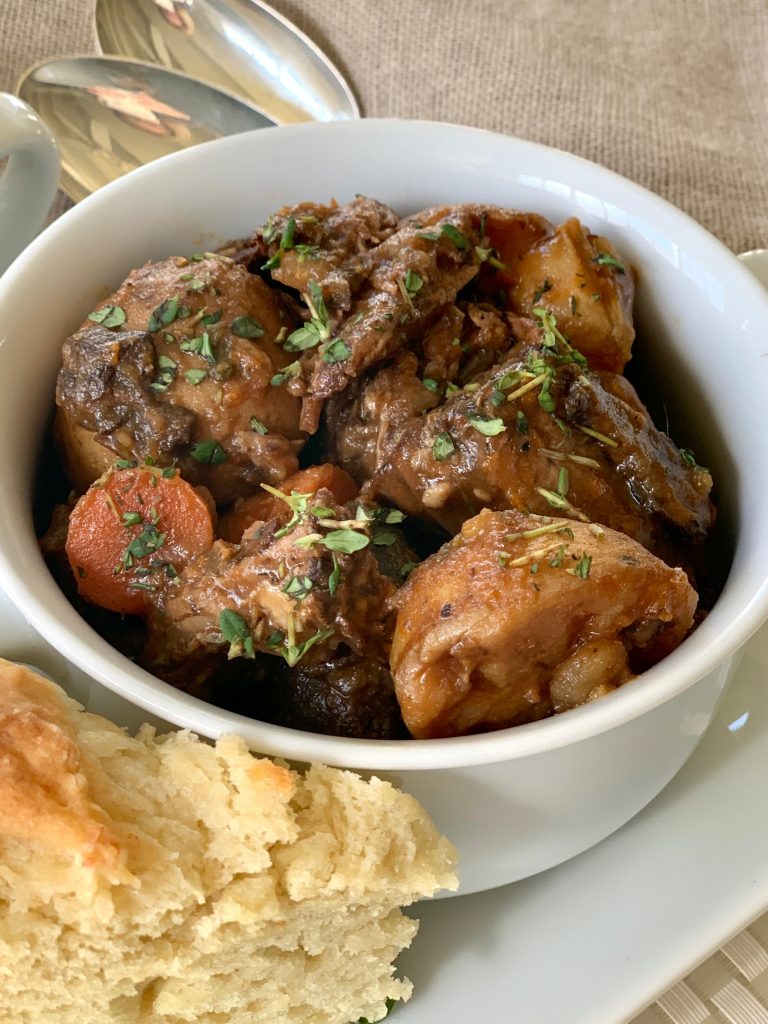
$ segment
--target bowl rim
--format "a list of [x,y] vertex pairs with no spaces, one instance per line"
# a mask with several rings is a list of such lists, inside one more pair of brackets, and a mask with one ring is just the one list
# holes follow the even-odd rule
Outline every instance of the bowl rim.
[[[239,733],[257,751],[301,762],[320,761],[348,768],[401,771],[469,767],[517,759],[568,746],[623,725],[676,697],[733,656],[768,617],[768,576],[751,586],[718,635],[705,638],[703,625],[674,652],[638,678],[643,685],[630,684],[596,702],[541,721],[482,734],[429,740],[367,740],[321,735],[264,723],[224,710],[178,690],[130,662],[87,626],[65,599],[39,557],[48,599],[39,598],[28,585],[0,542],[0,580],[9,597],[42,636],[90,676],[138,706],[176,725],[214,738],[226,733]],[[366,137],[370,133],[408,131],[457,134],[465,142],[480,135],[504,142],[541,162],[554,155],[569,167],[581,168],[650,202],[707,254],[707,269],[722,267],[768,311],[768,294],[732,252],[695,220],[666,200],[626,178],[585,158],[537,143],[478,128],[424,120],[366,119],[348,121],[305,123],[261,129],[204,143],[145,165],[99,190],[51,224],[14,262],[0,281],[0,308],[6,292],[14,288],[40,253],[66,235],[79,218],[99,209],[121,193],[139,188],[146,177],[203,158],[212,150],[235,150],[255,139],[269,139],[276,131],[301,135],[351,133]],[[724,598],[722,593],[709,616],[711,622]]]

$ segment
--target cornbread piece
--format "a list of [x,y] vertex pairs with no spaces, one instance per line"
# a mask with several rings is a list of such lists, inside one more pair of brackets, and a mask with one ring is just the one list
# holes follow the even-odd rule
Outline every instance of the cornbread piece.
[[351,773],[314,765],[304,776],[249,753],[240,738],[224,737],[212,746],[183,731],[159,737],[146,725],[134,739],[110,722],[83,711],[55,685],[18,666],[0,660],[0,980],[2,1024],[336,1024],[384,1017],[387,1001],[409,997],[410,983],[393,978],[392,962],[418,928],[398,907],[455,884],[452,847],[437,832],[416,801],[377,778],[365,781]]

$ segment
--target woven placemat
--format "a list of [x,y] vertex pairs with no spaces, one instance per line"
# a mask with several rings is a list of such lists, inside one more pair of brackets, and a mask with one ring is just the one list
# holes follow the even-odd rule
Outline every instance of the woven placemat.
[[704,963],[662,996],[650,1007],[633,1020],[631,1024],[768,1024],[768,913],[759,919],[707,959]]
[[[348,76],[367,115],[424,118],[476,125],[570,150],[609,167],[659,193],[692,215],[736,251],[768,245],[768,8],[766,0],[598,0],[419,0],[271,0],[272,4],[316,40]],[[768,1024],[768,913],[730,942],[634,1020],[634,1024]],[[0,90],[12,91],[21,72],[32,63],[51,56],[93,51],[91,0],[0,0]],[[58,215],[66,205],[62,198],[51,213]]]

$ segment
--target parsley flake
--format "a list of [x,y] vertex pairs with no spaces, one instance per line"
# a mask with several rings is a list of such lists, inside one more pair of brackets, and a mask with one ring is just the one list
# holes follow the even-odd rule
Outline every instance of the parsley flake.
[[122,326],[127,320],[125,312],[120,306],[109,305],[90,313],[89,312],[87,319],[100,324],[105,327],[111,329]]
[[567,570],[567,572],[584,580],[589,577],[592,560],[592,556],[584,553],[581,558],[574,567]]
[[333,365],[343,362],[351,355],[351,351],[347,345],[340,339],[336,339],[325,349],[322,355],[322,360],[328,364]]
[[195,445],[189,454],[199,463],[217,466],[228,460],[228,454],[215,440],[204,440]]
[[461,231],[453,225],[449,223],[443,223],[441,226],[442,233],[460,250],[466,250],[468,247],[468,241]]
[[608,253],[598,253],[591,261],[597,265],[610,267],[614,269],[620,274],[625,274],[625,267],[612,255]]
[[223,642],[229,643],[228,658],[244,657],[251,660],[254,656],[254,644],[252,636],[243,617],[235,611],[230,609],[224,609],[220,612],[219,621],[219,627]]
[[494,418],[485,416],[478,414],[473,415],[468,415],[467,418],[471,425],[482,434],[489,437],[495,436],[505,431],[506,427],[503,421],[499,418]]
[[441,432],[436,437],[433,443],[432,450],[433,456],[436,461],[446,461],[456,450],[454,440],[448,432]]
[[250,339],[262,337],[265,332],[263,327],[257,321],[250,317],[245,315],[236,318],[232,321],[230,329],[232,333],[239,337],[246,339]]
[[180,343],[180,349],[184,352],[198,355],[211,362],[215,361],[215,353],[212,346],[209,333],[206,330],[202,335],[192,338]]
[[168,326],[180,316],[180,305],[178,296],[174,296],[165,300],[154,310],[149,319],[147,327],[148,332],[153,333],[159,330],[164,326]]

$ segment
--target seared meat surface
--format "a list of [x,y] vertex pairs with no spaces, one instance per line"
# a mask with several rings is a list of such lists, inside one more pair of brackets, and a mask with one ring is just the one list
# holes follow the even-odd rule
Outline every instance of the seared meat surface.
[[271,379],[290,359],[277,340],[294,326],[287,308],[279,294],[244,269],[213,255],[193,262],[181,258],[148,265],[132,273],[102,309],[116,308],[124,322],[112,328],[89,321],[65,343],[57,388],[59,436],[64,446],[70,475],[82,489],[96,477],[88,460],[83,466],[82,445],[68,444],[73,432],[86,431],[115,458],[150,459],[163,466],[175,461],[190,482],[207,485],[219,503],[254,491],[262,481],[278,483],[298,467],[297,455],[304,440],[298,426],[299,402],[282,388],[271,386]]
[[527,722],[585,703],[622,685],[637,672],[654,664],[681,642],[692,623],[697,598],[683,571],[669,567],[623,534],[578,522],[486,510],[464,524],[460,534],[413,572],[398,596],[398,614],[390,661],[402,714],[411,734],[418,738],[459,735]]
[[398,217],[391,209],[374,200],[359,196],[346,205],[305,203],[281,209],[257,232],[252,241],[258,253],[253,262],[253,269],[266,266],[274,280],[301,293],[307,293],[310,280],[319,285],[330,309],[336,313],[349,311],[352,295],[365,279],[368,265],[366,255],[394,232],[398,224]]
[[516,509],[545,515],[555,511],[578,520],[596,522],[624,532],[654,551],[664,544],[670,532],[697,542],[705,537],[715,514],[709,498],[712,482],[709,473],[679,451],[667,436],[657,429],[628,381],[612,373],[588,371],[566,343],[554,336],[548,320],[536,346],[519,343],[495,369],[479,375],[465,388],[442,384],[435,390],[425,388],[414,354],[403,356],[365,383],[354,402],[338,409],[330,430],[332,455],[358,479],[367,479],[365,493],[393,504],[410,514],[427,516],[451,533],[483,508]]
[[[249,657],[255,650],[282,656],[291,668],[302,660],[309,664],[329,658],[342,645],[359,655],[386,665],[393,621],[389,601],[396,591],[393,582],[381,572],[370,548],[382,542],[383,529],[371,518],[335,504],[333,493],[322,489],[310,496],[295,495],[289,499],[294,515],[283,527],[275,519],[251,527],[239,546],[218,539],[209,551],[188,563],[176,579],[166,583],[149,618],[150,642],[147,656],[149,664],[161,668],[229,644],[229,656]],[[234,632],[228,631],[227,620],[235,622]]]

